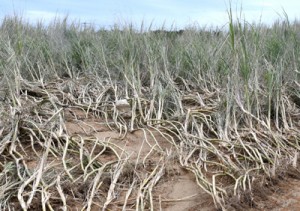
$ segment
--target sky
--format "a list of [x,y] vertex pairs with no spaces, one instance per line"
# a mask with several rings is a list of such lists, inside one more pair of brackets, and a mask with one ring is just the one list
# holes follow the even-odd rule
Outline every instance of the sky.
[[[82,23],[91,24],[97,27],[112,28],[115,24],[120,25],[132,24],[137,27],[141,27],[142,22],[146,28],[151,25],[151,29],[164,27],[168,29],[183,29],[190,26],[211,27],[221,27],[228,23],[228,16],[229,0],[87,0],[83,1],[75,0],[0,0],[0,20],[7,16],[12,16],[16,15],[20,16],[25,20],[34,23],[38,21],[42,21],[46,24],[57,18],[63,18],[68,16],[69,21],[78,21]],[[300,15],[300,0],[231,0],[231,6],[235,16],[250,23],[259,22],[270,24],[279,19],[284,19],[284,11],[287,14],[290,20],[298,19]]]

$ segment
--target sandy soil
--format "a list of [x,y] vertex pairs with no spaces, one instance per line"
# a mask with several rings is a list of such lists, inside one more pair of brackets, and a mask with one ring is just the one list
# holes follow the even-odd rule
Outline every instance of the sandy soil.
[[[95,136],[102,140],[108,140],[130,155],[130,159],[134,162],[138,162],[138,160],[146,160],[147,164],[153,166],[157,165],[160,156],[166,152],[174,150],[172,145],[163,137],[155,131],[151,131],[155,136],[156,141],[147,131],[139,130],[127,134],[124,138],[120,139],[119,135],[116,131],[112,131],[102,122],[94,118],[86,118],[84,112],[75,111],[78,120],[74,120],[74,117],[67,115],[66,126],[70,135],[79,134],[83,136]],[[156,210],[174,211],[195,211],[193,210],[210,211],[217,210],[214,206],[212,198],[198,186],[192,173],[181,168],[177,163],[173,162],[167,168],[167,172],[153,190],[155,202],[154,206]],[[231,206],[228,210],[259,210],[294,211],[300,210],[300,172],[297,177],[297,172],[292,174],[288,174],[283,178],[274,180],[270,186],[266,187],[259,187],[260,190],[255,191],[253,208],[249,207],[249,204],[239,206]],[[118,206],[113,208],[118,210]],[[109,156],[105,159],[110,160]],[[150,153],[151,150],[154,152]]]
[[[125,157],[129,157],[129,163],[134,166],[141,180],[152,171],[156,167],[162,165],[161,158],[164,157],[165,172],[153,188],[153,203],[154,210],[177,211],[193,211],[197,210],[206,211],[212,211],[217,210],[214,205],[212,198],[198,186],[192,173],[182,168],[170,155],[175,151],[174,147],[169,140],[153,129],[151,130],[140,129],[128,133],[123,137],[116,131],[112,130],[101,120],[90,116],[86,117],[85,113],[79,110],[65,111],[65,121],[67,132],[70,136],[92,137],[96,138],[100,141],[106,142],[111,145],[118,154]],[[234,204],[228,206],[228,210],[272,210],[285,211],[300,210],[300,173],[295,170],[292,174],[288,174],[280,179],[275,180],[267,187],[258,188],[254,193],[254,207],[250,208],[249,204]],[[80,210],[84,201],[84,196],[89,184],[64,184],[62,188],[65,192],[67,196],[69,210]],[[127,189],[125,187],[109,207],[110,210],[122,210]],[[38,165],[37,157],[31,150],[31,146],[25,149],[28,156],[26,163],[29,169],[35,169]],[[60,159],[49,156],[48,161],[53,167],[53,175],[62,168]],[[137,190],[133,190],[133,194],[127,201],[126,210],[135,210],[135,207]],[[102,162],[107,162],[111,160],[115,160],[116,156],[112,153],[105,153],[98,159]],[[96,202],[91,208],[91,210],[100,210],[101,201],[99,197],[98,206]],[[92,150],[93,144],[86,143],[86,149]],[[35,206],[31,206],[32,210],[39,210],[38,201]],[[109,187],[102,187],[105,193]],[[94,149],[94,153],[96,153],[102,149]],[[73,162],[77,162],[75,157]]]
[[264,210],[285,211],[299,211],[300,209],[300,180],[298,179],[291,178],[287,178],[274,185],[272,188],[273,191],[263,200],[258,200],[256,208],[251,210]]
[[[102,140],[108,140],[116,146],[115,150],[121,153],[120,149],[123,149],[126,154],[130,156],[130,160],[137,165],[143,160],[147,164],[146,168],[153,169],[154,166],[158,165],[159,159],[168,152],[175,151],[174,147],[166,138],[161,136],[157,131],[151,130],[137,130],[127,134],[124,138],[120,138],[118,132],[109,130],[101,121],[94,119],[85,119],[85,115],[81,111],[76,111],[77,119],[81,120],[74,120],[68,114],[67,119],[66,126],[70,135],[78,134],[84,136],[90,136],[92,135]],[[199,210],[199,208],[204,211],[215,210],[214,204],[209,194],[205,192],[198,186],[192,173],[181,168],[177,162],[171,160],[166,167],[166,171],[164,175],[153,189],[154,204],[155,210],[178,211],[186,210],[188,211]],[[122,204],[118,202],[119,206],[112,207],[112,210],[119,210]],[[108,161],[111,158],[107,157]]]

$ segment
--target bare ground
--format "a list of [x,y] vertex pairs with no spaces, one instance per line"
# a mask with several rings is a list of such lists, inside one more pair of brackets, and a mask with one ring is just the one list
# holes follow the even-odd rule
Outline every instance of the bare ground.
[[[192,173],[180,167],[178,163],[169,161],[166,171],[164,175],[155,187],[153,191],[154,204],[155,210],[178,211],[186,210],[189,211],[199,210],[203,211],[218,210],[214,205],[213,201],[209,194],[205,192],[198,186]],[[131,159],[136,162],[141,159],[145,159],[148,167],[157,165],[160,155],[156,153],[148,153],[158,144],[163,150],[163,152],[174,150],[173,146],[164,138],[159,134],[152,131],[155,134],[157,143],[153,138],[148,138],[146,143],[145,137],[147,132],[139,130],[127,134],[124,139],[120,139],[118,133],[110,130],[101,123],[94,119],[85,119],[84,115],[77,111],[77,116],[85,121],[67,121],[66,124],[70,134],[93,135],[103,140],[110,138],[111,142],[127,153],[131,155]],[[300,210],[300,173],[291,167],[284,175],[271,179],[268,183],[254,187],[254,193],[251,200],[244,196],[245,199],[236,203],[229,203],[228,210],[272,210],[285,211]],[[115,200],[119,202],[112,209],[118,210],[123,205],[121,200]],[[107,160],[111,159],[108,155]]]
[[[102,123],[95,120],[88,119],[83,121],[72,120],[65,123],[70,135],[78,134],[84,136],[92,135],[102,140],[107,140],[115,146],[115,149],[121,153],[121,148],[127,154],[129,155],[133,165],[141,165],[141,172],[146,171],[151,172],[155,166],[159,165],[159,161],[163,153],[166,157],[168,152],[170,153],[175,150],[173,146],[166,138],[161,136],[157,131],[147,131],[140,129],[126,134],[125,138],[119,138],[119,134],[115,131],[111,131]],[[186,210],[197,210],[200,208],[205,211],[214,210],[214,204],[209,194],[204,192],[197,184],[195,180],[194,175],[190,172],[181,168],[174,160],[170,159],[167,163],[166,169],[164,175],[153,189],[154,207],[155,210],[177,211]],[[116,200],[115,206],[111,207],[112,210],[120,210],[123,205],[121,197]],[[84,119],[84,114],[77,111],[77,119]],[[135,197],[131,197],[132,204],[135,204]],[[107,156],[107,160],[114,159]],[[155,139],[151,136],[154,135]]]
[[296,211],[300,210],[300,175],[298,171],[296,175],[295,175],[293,170],[292,173],[290,172],[283,178],[280,180],[278,180],[272,184],[269,185],[269,191],[266,191],[265,195],[266,196],[261,198],[257,197],[256,208],[251,210],[261,210],[292,211]]
[[[198,185],[193,174],[189,170],[183,169],[173,156],[175,151],[174,147],[168,138],[153,129],[138,129],[127,133],[123,136],[116,131],[110,129],[104,121],[91,116],[88,116],[82,111],[74,109],[65,112],[65,123],[68,135],[69,135],[79,142],[83,140],[79,138],[84,136],[84,144],[88,154],[98,154],[104,149],[95,147],[93,142],[98,141],[107,143],[108,150],[96,159],[103,164],[112,161],[117,160],[116,153],[121,157],[128,158],[128,164],[122,175],[123,179],[117,180],[115,197],[111,201],[106,210],[135,210],[138,203],[137,196],[142,192],[144,188],[151,188],[153,203],[148,205],[155,210],[178,211],[184,210],[191,211],[198,210],[209,211],[217,210],[210,195],[201,189]],[[232,200],[228,203],[227,210],[279,210],[281,211],[300,210],[300,176],[299,171],[292,169],[277,178],[270,179],[269,183],[258,185],[254,187],[254,195],[244,195],[242,200]],[[87,202],[85,201],[86,195],[91,189],[94,178],[84,182],[76,181],[73,183],[61,183],[61,189],[65,193],[68,210],[80,210],[86,207]],[[99,187],[100,191],[96,193],[90,207],[91,210],[101,210],[102,208],[112,183],[111,178],[102,176],[103,184]],[[43,154],[42,148],[35,146],[35,153],[29,143],[23,150],[27,156],[25,162],[29,170],[39,168],[40,162],[40,158],[36,154]],[[47,172],[49,177],[55,177],[63,170],[63,166],[61,158],[50,153],[47,160],[47,167],[52,170]],[[163,169],[161,176],[157,181],[153,182],[153,186],[146,186],[150,174],[155,171],[159,172],[159,168]],[[30,210],[41,210],[40,199],[42,198],[36,197],[32,203]],[[58,210],[61,209],[61,202],[57,194],[57,206],[54,201],[51,206]],[[77,163],[81,161],[74,154],[69,157],[70,163]],[[20,208],[16,199],[15,205],[16,211]],[[130,184],[141,184],[131,189]],[[53,192],[52,200],[58,192]],[[133,177],[133,175],[137,176],[137,179]]]

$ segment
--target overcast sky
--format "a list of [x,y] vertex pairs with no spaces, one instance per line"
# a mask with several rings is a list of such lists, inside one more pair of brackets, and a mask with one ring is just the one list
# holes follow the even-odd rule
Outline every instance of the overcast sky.
[[[81,22],[93,23],[98,27],[110,27],[116,24],[125,24],[131,23],[139,27],[142,21],[148,26],[151,22],[154,27],[161,27],[164,23],[166,27],[174,26],[178,29],[191,25],[197,24],[201,26],[222,26],[228,22],[227,10],[229,5],[228,0],[83,0],[1,0],[0,5],[0,17],[2,21],[4,16],[17,14],[30,22],[34,22],[37,20],[43,20],[46,24],[55,17],[64,17],[68,14],[69,20],[78,20]],[[248,22],[259,21],[269,24],[283,16],[283,9],[288,14],[290,21],[300,17],[300,0],[232,0],[232,7],[234,11],[242,5],[243,18],[245,17]]]

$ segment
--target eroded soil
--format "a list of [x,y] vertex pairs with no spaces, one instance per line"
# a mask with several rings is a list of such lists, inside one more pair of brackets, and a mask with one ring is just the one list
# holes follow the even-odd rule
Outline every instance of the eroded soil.
[[280,181],[275,185],[272,188],[272,190],[269,195],[262,199],[258,199],[256,203],[256,208],[251,210],[261,210],[292,211],[296,211],[300,210],[300,181],[299,179],[291,178],[285,178],[284,180]]
[[[132,164],[136,166],[140,165],[141,172],[146,171],[150,172],[159,163],[162,156],[166,156],[174,151],[174,147],[167,138],[162,136],[158,131],[141,129],[125,134],[127,135],[121,139],[119,133],[111,130],[102,122],[96,119],[85,119],[85,114],[79,111],[76,111],[77,120],[67,117],[66,125],[69,135],[94,136],[100,140],[107,141],[115,146],[115,150],[122,155],[122,151],[128,155]],[[205,193],[196,183],[194,175],[190,172],[181,168],[179,164],[172,158],[167,161],[164,174],[153,189],[154,209],[157,210],[176,211],[189,210],[210,210],[215,210],[214,204],[209,194]],[[125,194],[120,194],[120,198],[116,199],[116,203],[110,208],[113,210],[120,210],[123,205],[122,201]],[[135,203],[135,198],[132,197],[127,200],[133,204]],[[107,155],[106,160],[115,159]],[[126,209],[131,210],[129,205]]]
[[[94,155],[101,152],[102,148],[96,148],[93,142],[98,141],[106,144],[110,149],[97,158],[98,162],[105,163],[117,160],[116,154],[111,152],[116,152],[122,159],[128,159],[128,166],[123,171],[123,183],[117,184],[117,192],[106,210],[136,210],[136,196],[142,193],[138,186],[132,188],[129,195],[130,184],[136,184],[141,183],[157,168],[162,168],[164,170],[151,189],[153,204],[149,204],[149,209],[157,210],[176,211],[189,211],[200,210],[204,211],[217,210],[210,195],[201,189],[198,185],[193,174],[189,170],[183,169],[173,156],[176,156],[174,145],[168,138],[154,129],[139,129],[129,132],[124,136],[117,131],[110,128],[105,121],[91,116],[87,116],[83,111],[74,109],[65,112],[65,123],[67,132],[69,136],[78,138],[78,142],[84,137],[87,141],[82,143],[87,151],[84,153],[90,153]],[[288,173],[281,177],[273,180],[270,184],[254,188],[253,203],[233,203],[226,208],[230,210],[279,210],[281,211],[300,210],[300,175],[297,170],[293,170],[292,173]],[[61,184],[61,189],[65,193],[68,210],[82,210],[87,203],[85,200],[87,192],[91,189],[93,181],[79,182],[71,184],[67,183]],[[100,177],[103,179],[103,185],[100,187],[101,191],[95,195],[94,199],[90,206],[90,210],[101,210],[107,193],[112,183],[111,178],[104,176]],[[24,150],[28,156],[25,162],[29,170],[39,168],[41,164],[38,154],[42,155],[42,149],[39,153],[39,145],[33,148],[37,151],[33,153],[32,146],[28,145]],[[56,177],[64,168],[61,159],[50,153],[47,159],[47,166],[52,171],[48,171],[49,177]],[[80,161],[78,156],[71,155],[68,159],[72,163],[76,164]],[[37,199],[32,203],[31,210],[38,210],[41,208]],[[57,205],[56,209],[61,209],[61,203],[58,196]],[[138,175],[135,183],[134,182],[133,174]]]
[[[194,175],[190,172],[181,168],[177,162],[169,163],[165,174],[153,190],[155,205],[154,203],[155,210],[177,211],[188,210],[186,211],[203,210],[201,211],[217,210],[210,195],[203,191],[196,183]],[[99,122],[95,119],[85,119],[84,115],[77,111],[77,116],[84,121],[67,121],[66,124],[70,134],[93,135],[102,140],[109,140],[125,152],[130,155],[130,159],[137,162],[142,159],[146,161],[148,165],[156,166],[161,154],[157,153],[148,154],[154,148],[163,149],[161,153],[174,150],[172,144],[165,138],[161,136],[158,132],[152,131],[156,140],[149,135],[147,131],[139,130],[127,134],[125,138],[121,139],[116,131],[111,131],[103,123]],[[260,187],[256,187],[253,197],[254,199],[253,203],[245,204],[240,204],[227,208],[230,210],[276,210],[281,211],[300,210],[300,173],[294,170],[292,174],[287,173],[284,177],[272,180],[271,184]],[[119,200],[119,205],[123,204]],[[116,210],[121,206],[116,206]]]

